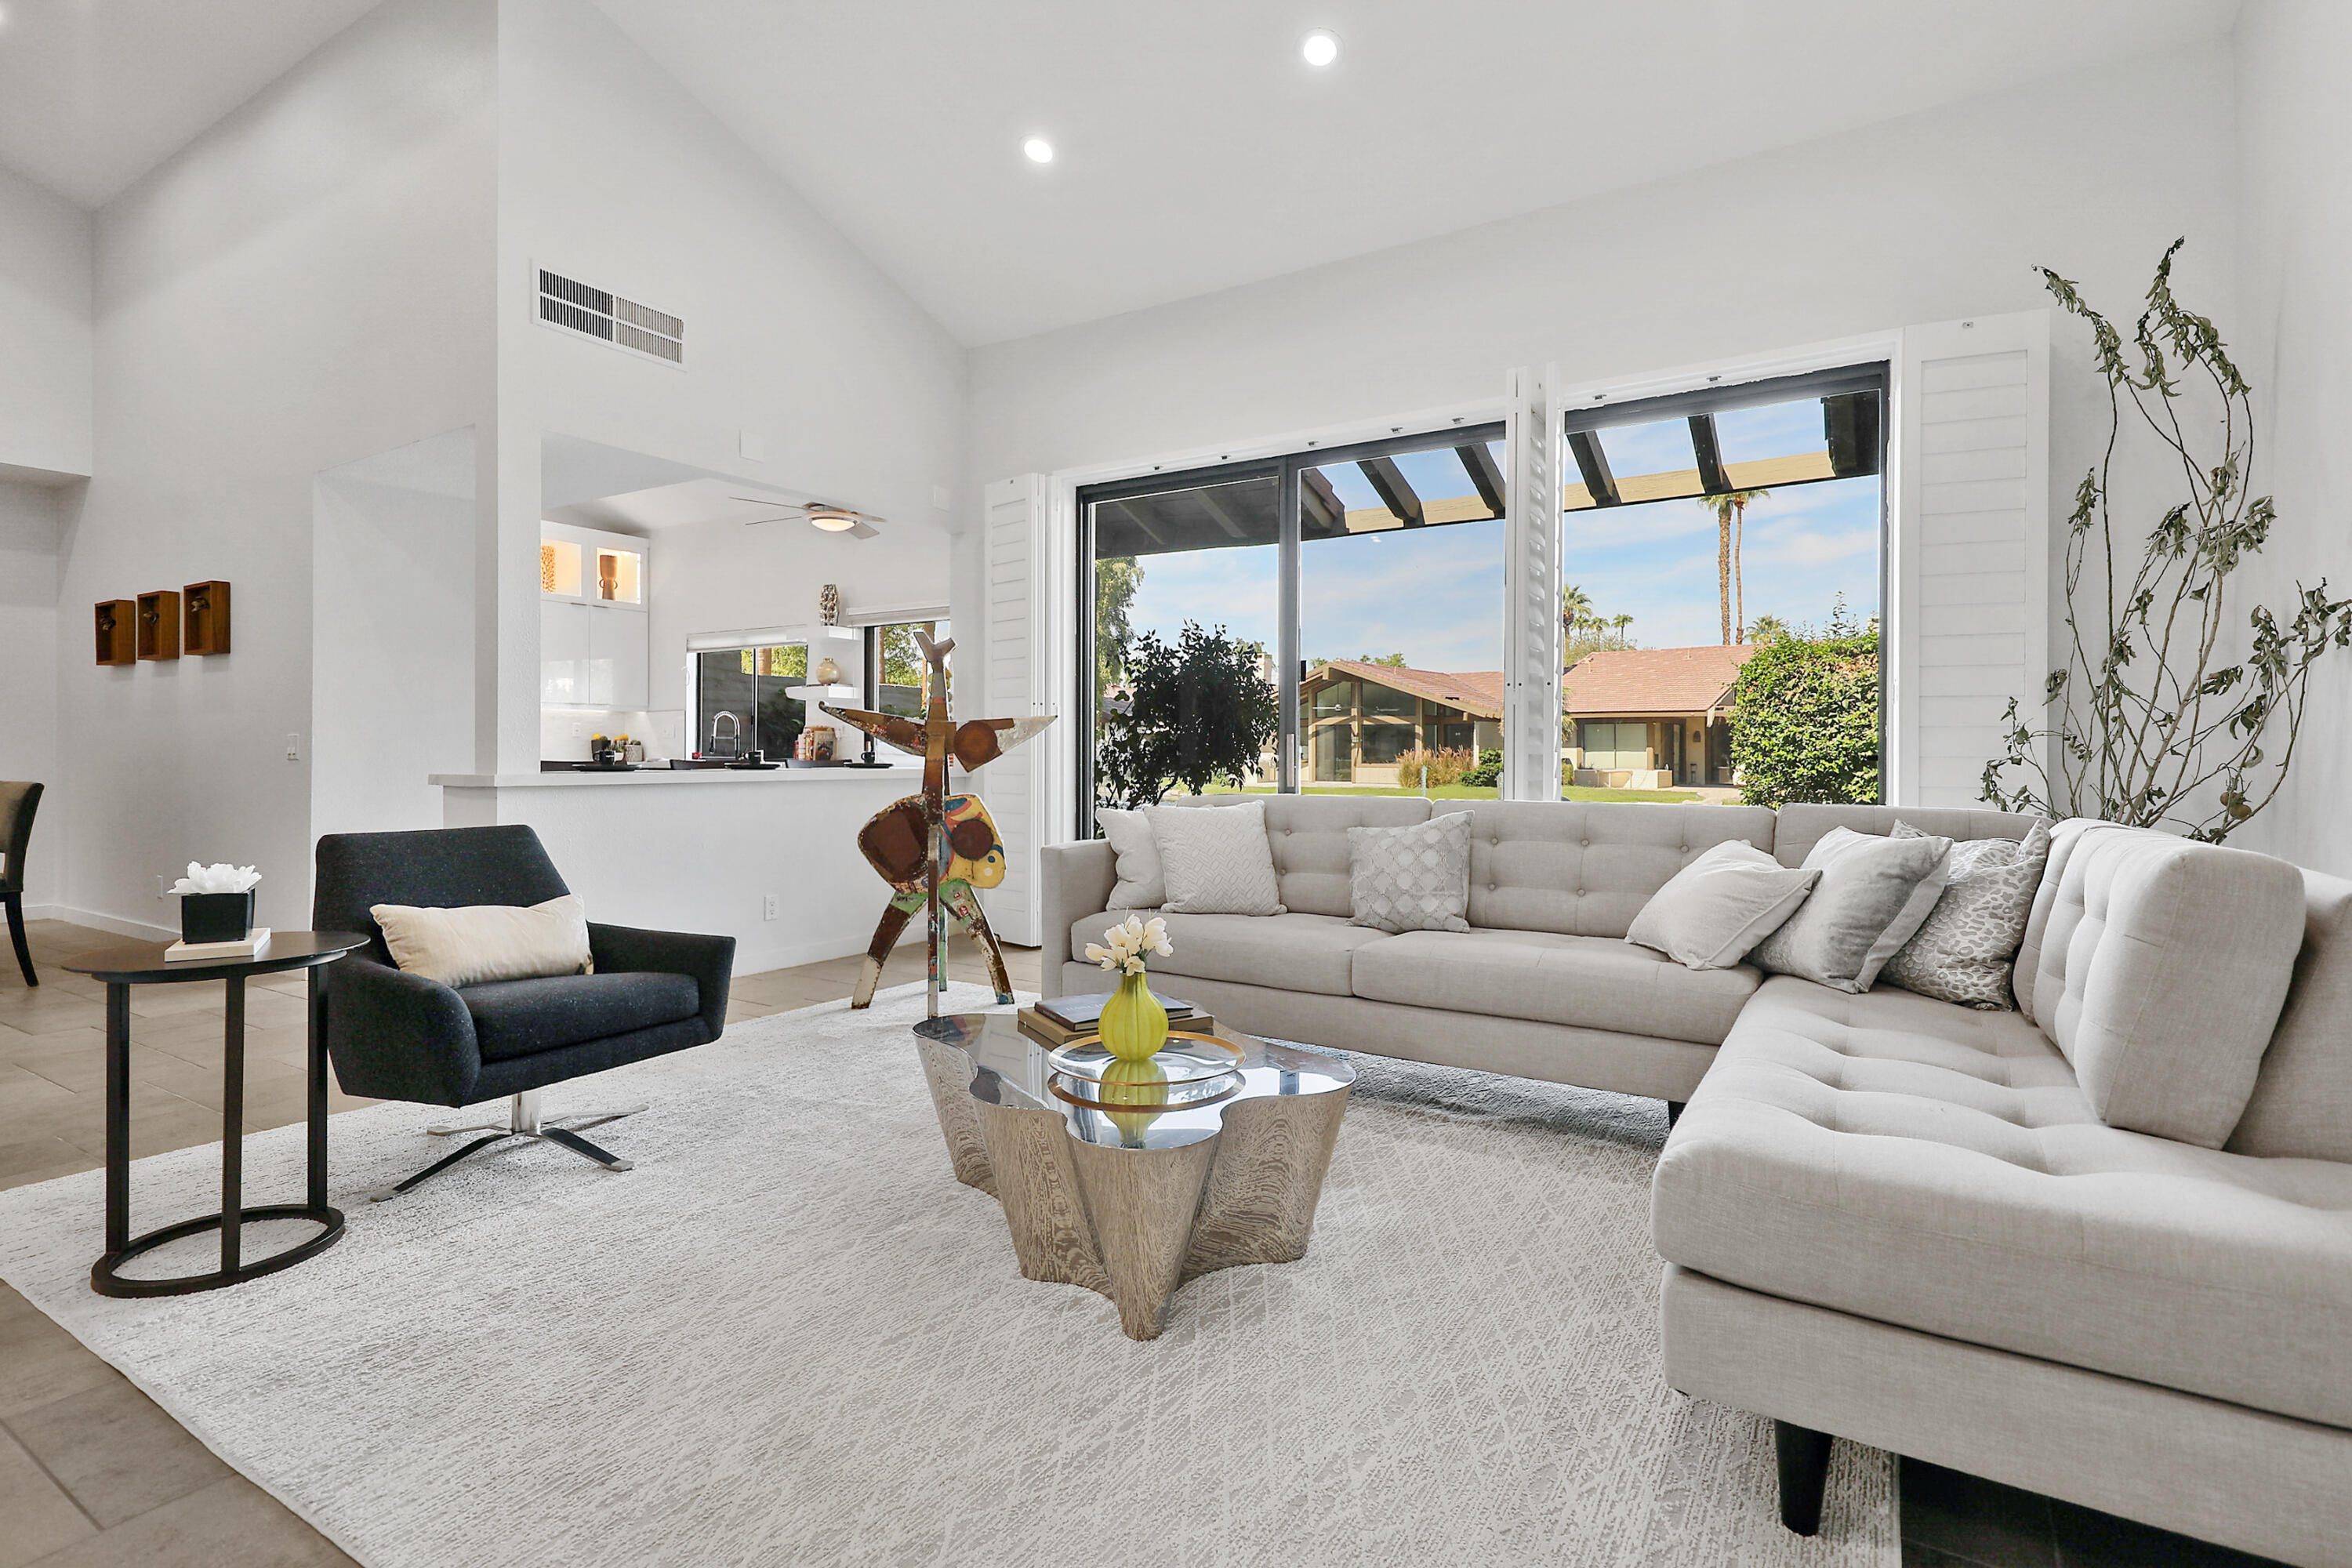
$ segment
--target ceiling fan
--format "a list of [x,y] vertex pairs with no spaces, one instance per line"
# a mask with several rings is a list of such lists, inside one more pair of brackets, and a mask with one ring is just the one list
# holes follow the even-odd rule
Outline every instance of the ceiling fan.
[[730,499],[763,508],[774,509],[774,515],[746,520],[746,527],[782,521],[803,520],[820,530],[831,532],[845,532],[856,539],[866,539],[877,536],[882,520],[842,506],[820,502],[779,502],[772,498],[735,497]]

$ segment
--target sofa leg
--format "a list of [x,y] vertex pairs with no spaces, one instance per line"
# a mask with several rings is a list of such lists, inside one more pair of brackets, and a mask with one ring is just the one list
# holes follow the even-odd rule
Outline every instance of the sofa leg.
[[1669,1100],[1664,1101],[1667,1120],[1670,1130],[1676,1125],[1685,1107],[1686,1102]]
[[1777,1420],[1773,1423],[1777,1458],[1780,1519],[1785,1527],[1799,1535],[1812,1536],[1819,1531],[1832,1436]]

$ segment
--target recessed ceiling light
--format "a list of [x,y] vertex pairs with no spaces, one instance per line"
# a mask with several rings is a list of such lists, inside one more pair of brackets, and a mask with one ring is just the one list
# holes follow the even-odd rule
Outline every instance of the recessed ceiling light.
[[1308,34],[1303,41],[1301,48],[1302,57],[1309,66],[1318,68],[1328,67],[1335,60],[1339,49],[1339,41],[1334,34],[1327,30],[1318,30]]
[[1030,161],[1042,164],[1051,163],[1055,156],[1055,149],[1049,142],[1041,137],[1031,137],[1023,143],[1023,152]]

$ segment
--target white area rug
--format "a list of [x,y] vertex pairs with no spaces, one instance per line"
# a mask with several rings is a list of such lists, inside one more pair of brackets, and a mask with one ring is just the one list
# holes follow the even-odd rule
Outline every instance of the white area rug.
[[[0,1194],[0,1275],[138,1383],[222,1456],[373,1568],[495,1564],[1066,1563],[1070,1564],[1897,1564],[1890,1460],[1839,1443],[1822,1537],[1802,1542],[1778,1526],[1768,1424],[1674,1394],[1659,1379],[1646,1192],[1664,1123],[1656,1103],[1364,1058],[1306,1260],[1212,1275],[1180,1290],[1162,1339],[1125,1340],[1109,1302],[1079,1288],[1021,1280],[995,1201],[954,1182],[906,1028],[922,1005],[910,985],[860,1016],[835,1005],[740,1025],[716,1044],[552,1090],[549,1110],[650,1099],[654,1108],[605,1131],[637,1168],[615,1176],[545,1145],[472,1163],[389,1205],[362,1195],[446,1147],[420,1130],[448,1112],[388,1103],[333,1119],[333,1189],[350,1232],[320,1258],[247,1286],[190,1298],[111,1301],[85,1283],[102,1230],[98,1172]],[[143,1159],[133,1168],[134,1226],[142,1230],[217,1201],[215,1150]],[[299,1191],[299,1128],[247,1141],[248,1202]],[[953,1005],[984,1007],[985,993],[958,985]]]

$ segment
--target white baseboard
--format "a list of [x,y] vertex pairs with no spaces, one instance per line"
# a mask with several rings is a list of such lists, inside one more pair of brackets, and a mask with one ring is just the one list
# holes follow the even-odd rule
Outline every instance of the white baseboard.
[[45,912],[35,918],[32,906],[26,907],[28,918],[55,919],[138,940],[155,941],[176,940],[180,933],[178,927],[130,920],[61,904],[41,906]]

